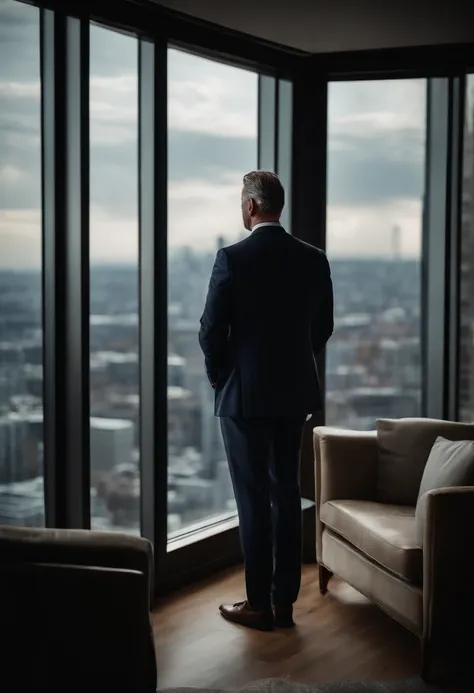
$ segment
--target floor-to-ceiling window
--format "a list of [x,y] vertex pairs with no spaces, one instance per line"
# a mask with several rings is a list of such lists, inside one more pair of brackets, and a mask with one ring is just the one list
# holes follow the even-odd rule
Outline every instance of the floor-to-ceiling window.
[[214,416],[214,394],[206,378],[203,359],[197,339],[199,324],[215,255],[219,247],[237,241],[245,235],[240,213],[240,197],[243,174],[257,167],[258,105],[258,74],[174,49],[168,50],[168,362],[168,536],[172,538],[190,530],[235,515],[235,503],[218,421]]
[[139,246],[138,207],[138,43],[136,38],[124,35],[99,26],[90,25],[90,389],[91,525],[93,529],[111,529],[140,534],[139,363],[138,252]]
[[39,9],[9,0],[4,0],[0,5],[0,525],[40,526],[44,524],[43,458],[42,260],[40,55]]
[[[207,382],[196,333],[217,248],[245,236],[240,215],[240,194],[243,174],[259,165],[279,172],[294,210],[319,208],[309,194],[303,201],[292,184],[292,172],[310,168],[311,157],[304,157],[291,138],[301,124],[293,121],[293,75],[299,75],[297,60],[262,48],[262,61],[231,46],[235,61],[251,59],[263,74],[167,46],[185,44],[178,26],[175,36],[132,36],[143,22],[130,14],[129,33],[118,33],[105,25],[89,24],[12,0],[0,0],[0,523],[43,525],[43,368],[41,186],[41,127],[44,135],[44,265],[55,280],[45,283],[45,354],[46,450],[45,459],[49,523],[72,527],[87,526],[89,510],[65,512],[75,498],[88,499],[89,476],[76,470],[91,468],[91,527],[139,533],[142,509],[144,530],[161,552],[183,546],[199,529],[235,516],[235,505],[218,423],[213,414],[213,392]],[[422,223],[425,173],[437,168],[444,190],[450,143],[434,164],[425,155],[426,123],[426,79],[333,82],[329,85],[327,249],[333,272],[336,302],[336,329],[326,352],[326,423],[371,429],[377,417],[422,414],[422,322],[437,311],[432,299],[422,316],[421,277],[422,238],[428,240]],[[472,281],[472,150],[473,76],[467,80],[461,252],[460,418],[471,421],[474,415]],[[90,389],[90,445],[82,418],[75,430],[74,400],[89,377]],[[320,228],[292,224],[289,204],[283,222],[296,236],[321,241]],[[424,246],[424,271],[432,283],[445,280],[442,252],[435,267]],[[448,226],[443,213],[431,210],[439,225],[432,243],[442,247]],[[447,123],[427,141],[435,148],[440,130],[448,137],[448,98],[438,100]],[[152,261],[144,273],[144,238],[157,238]],[[143,341],[145,321],[158,326],[150,338],[156,364]],[[83,238],[88,238],[89,256],[73,262]],[[139,195],[145,170],[152,173],[149,193]],[[432,359],[428,369],[445,379],[441,360]],[[219,50],[218,45],[205,47],[201,37],[189,51]],[[163,472],[158,484],[144,483],[158,467]],[[40,66],[42,70],[45,122],[41,123]],[[204,542],[190,550],[194,558],[205,554]],[[90,59],[90,89],[81,88]],[[181,560],[178,550],[169,552],[169,566]],[[40,61],[40,15],[43,19],[43,57]],[[295,79],[296,102],[301,103],[302,85]],[[154,429],[167,448],[157,450]],[[325,110],[325,84],[317,106]],[[150,385],[147,389],[146,367],[150,362]],[[69,444],[70,435],[86,449]]]
[[426,123],[426,79],[338,82],[329,84],[328,107],[328,168],[327,251],[332,269],[335,297],[335,332],[326,349],[326,423],[332,425],[363,429],[373,428],[377,418],[421,415],[421,273]]
[[463,167],[461,200],[460,273],[460,312],[459,351],[458,360],[459,366],[458,397],[459,417],[461,421],[468,422],[474,421],[474,74],[466,76],[465,111],[463,134]]

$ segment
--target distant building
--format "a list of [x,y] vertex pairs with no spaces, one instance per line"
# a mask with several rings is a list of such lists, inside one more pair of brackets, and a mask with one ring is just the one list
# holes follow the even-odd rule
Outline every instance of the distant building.
[[366,387],[353,390],[346,393],[347,402],[357,421],[357,428],[365,430],[374,429],[376,418],[394,418],[415,417],[419,415],[420,396],[418,391],[410,392],[404,391],[400,388],[390,387]]
[[225,512],[235,508],[235,498],[228,463],[225,459],[218,462],[213,496],[214,504],[214,510],[217,512]]
[[27,393],[25,374],[25,360],[23,350],[20,344],[7,342],[0,342],[0,412],[9,408],[9,402],[12,397],[16,395]]
[[93,473],[110,471],[114,468],[131,462],[133,453],[134,433],[134,427],[133,422],[129,420],[91,417],[90,425],[91,455],[91,468]]
[[180,356],[170,353],[168,356],[168,386],[184,388],[186,367],[186,360]]
[[28,527],[39,527],[44,526],[44,486],[42,477],[31,480],[0,485],[0,525],[6,525]]
[[201,433],[199,429],[200,421],[200,412],[198,400],[192,392],[181,387],[173,385],[169,385],[167,391],[168,413],[168,444],[170,451],[178,453],[185,448],[200,448],[201,442]]
[[0,484],[9,484],[34,479],[40,474],[41,464],[42,429],[42,414],[10,412],[0,418]]

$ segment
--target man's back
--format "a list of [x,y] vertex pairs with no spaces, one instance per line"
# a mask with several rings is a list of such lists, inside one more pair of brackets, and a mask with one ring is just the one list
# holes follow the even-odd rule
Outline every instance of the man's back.
[[264,225],[253,232],[247,239],[222,250],[218,259],[228,273],[229,325],[226,360],[216,387],[216,413],[220,416],[282,416],[309,413],[321,408],[320,393],[315,358],[332,332],[332,287],[327,259],[321,251],[290,236],[279,225]]
[[248,239],[218,251],[211,277],[199,335],[209,381],[215,390],[216,412],[219,417],[237,503],[241,541],[245,561],[246,601],[220,605],[220,613],[231,622],[263,630],[293,626],[293,605],[298,596],[301,578],[301,501],[299,483],[300,448],[306,415],[320,409],[321,399],[315,358],[325,345],[333,330],[333,294],[329,265],[323,252],[288,235],[279,222],[284,203],[284,190],[277,175],[267,171],[253,171],[244,176],[241,196],[242,216],[245,228],[252,231]]

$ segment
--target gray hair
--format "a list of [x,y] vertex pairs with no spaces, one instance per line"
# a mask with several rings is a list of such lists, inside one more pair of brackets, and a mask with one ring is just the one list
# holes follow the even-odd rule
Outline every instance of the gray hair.
[[257,170],[246,174],[243,179],[244,195],[247,199],[252,199],[256,202],[261,213],[278,215],[281,213],[285,203],[285,194],[284,189],[279,178],[275,173],[261,170]]

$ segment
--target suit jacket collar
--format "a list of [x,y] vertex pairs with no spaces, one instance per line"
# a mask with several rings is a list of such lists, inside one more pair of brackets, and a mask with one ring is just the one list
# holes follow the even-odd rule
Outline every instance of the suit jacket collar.
[[261,224],[257,224],[251,231],[252,234],[262,232],[267,230],[271,230],[275,233],[275,230],[284,230],[282,226],[279,222],[262,222]]

